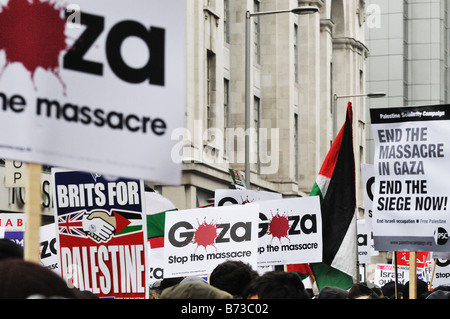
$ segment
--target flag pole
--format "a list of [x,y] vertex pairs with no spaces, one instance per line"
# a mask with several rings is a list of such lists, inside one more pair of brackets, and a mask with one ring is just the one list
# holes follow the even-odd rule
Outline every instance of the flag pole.
[[409,262],[410,266],[409,273],[409,299],[417,299],[417,254],[414,250],[414,252],[410,252],[410,258]]
[[428,290],[431,291],[432,289],[432,285],[433,279],[435,272],[435,270],[437,262],[437,258],[434,258],[434,263],[431,276],[430,282]]
[[394,284],[395,292],[395,299],[398,299],[398,270],[397,255],[397,251],[395,251],[393,252],[394,256],[394,262],[395,280],[395,286]]
[[40,263],[40,256],[39,252],[40,248],[39,231],[41,223],[41,186],[42,164],[29,163],[27,164],[26,185],[25,219],[24,248],[24,259],[31,262]]

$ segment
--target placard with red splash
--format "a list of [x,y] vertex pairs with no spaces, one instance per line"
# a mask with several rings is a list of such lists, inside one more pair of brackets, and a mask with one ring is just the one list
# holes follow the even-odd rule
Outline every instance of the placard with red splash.
[[171,139],[171,131],[184,126],[185,108],[185,27],[186,13],[184,0],[172,0],[169,6],[161,0],[134,0],[132,6],[128,1],[110,0],[78,0],[74,3],[61,0],[0,0],[0,126],[4,130],[0,136],[0,157],[86,171],[92,171],[123,176],[170,184],[179,184],[181,180],[181,164],[172,160],[172,150],[178,141]]
[[265,201],[257,202],[260,206],[259,220],[258,266],[321,262],[323,245],[322,242],[322,225],[320,203],[318,196],[287,199]]
[[146,259],[147,259],[145,205],[142,180],[110,177],[91,173],[75,171],[61,171],[53,170],[53,175],[56,234],[59,248],[59,263],[62,277],[67,281],[68,285],[92,292],[99,297],[116,298],[148,298],[147,270]]
[[210,274],[217,265],[227,260],[240,260],[251,265],[255,270],[257,266],[258,224],[259,207],[256,203],[244,205],[232,205],[220,207],[210,207],[170,212],[166,212],[165,227],[164,256],[164,277],[194,276]]

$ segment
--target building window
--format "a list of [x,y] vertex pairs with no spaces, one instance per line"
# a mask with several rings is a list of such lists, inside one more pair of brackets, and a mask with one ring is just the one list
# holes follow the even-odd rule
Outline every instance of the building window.
[[299,58],[298,45],[298,25],[296,24],[294,24],[294,37],[293,41],[294,47],[294,69],[295,79],[295,83],[298,83],[299,81],[298,59]]
[[224,79],[224,132],[223,130],[224,134],[223,133],[224,139],[224,146],[225,154],[226,158],[228,156],[227,151],[229,150],[228,146],[229,147],[228,143],[230,143],[233,141],[228,141],[227,134],[227,129],[230,128],[230,117],[231,115],[229,101],[229,81],[228,79]]
[[298,171],[299,163],[298,164],[299,157],[299,148],[298,129],[299,129],[298,124],[298,113],[295,113],[294,116],[294,157],[295,155],[294,162],[294,178],[297,182],[298,181],[299,169]]
[[206,113],[207,129],[215,127],[215,93],[216,89],[215,87],[215,83],[216,71],[215,73],[216,65],[216,56],[212,51],[208,50],[207,53],[207,59],[206,82]]
[[224,12],[223,16],[224,30],[224,42],[228,44],[230,43],[230,27],[229,23],[230,19],[230,0],[224,0]]
[[254,127],[253,133],[254,131],[253,144],[254,145],[253,150],[254,158],[252,162],[256,164],[256,169],[259,175],[260,173],[260,136],[259,131],[260,133],[261,113],[261,107],[260,98],[259,98],[255,96],[254,99],[254,107],[253,118],[254,122],[253,129]]
[[[254,52],[254,61],[258,64],[260,64],[261,60],[260,47],[260,18],[259,16],[255,16],[253,20],[254,26],[253,32],[254,32],[253,40]],[[259,12],[260,10],[260,2],[256,0],[254,2],[254,12]]]

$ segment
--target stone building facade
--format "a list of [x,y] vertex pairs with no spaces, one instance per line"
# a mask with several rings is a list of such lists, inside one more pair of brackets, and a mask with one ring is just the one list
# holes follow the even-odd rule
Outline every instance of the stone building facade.
[[[271,1],[187,0],[187,85],[186,130],[174,136],[180,143],[177,152],[183,159],[183,180],[180,186],[154,185],[157,190],[170,199],[181,209],[204,205],[213,198],[215,189],[233,187],[228,168],[244,171],[245,109],[245,37],[246,11],[253,12],[287,10],[301,6],[314,6],[320,12],[307,15],[283,13],[251,17],[250,37],[251,55],[250,161],[251,188],[279,192],[285,197],[308,195],[334,136],[334,119],[340,127],[344,123],[347,101],[352,100],[354,117],[354,142],[358,189],[360,178],[359,165],[365,154],[365,98],[338,99],[335,110],[333,95],[351,95],[365,93],[365,63],[368,53],[364,41],[365,0],[277,0]],[[358,207],[362,207],[362,194],[358,193]]]

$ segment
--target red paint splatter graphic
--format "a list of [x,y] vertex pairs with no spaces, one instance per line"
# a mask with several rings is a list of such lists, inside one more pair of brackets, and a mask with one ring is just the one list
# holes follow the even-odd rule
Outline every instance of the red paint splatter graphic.
[[65,21],[60,10],[53,3],[34,0],[10,0],[6,7],[2,7],[0,13],[0,51],[4,51],[6,59],[6,63],[0,73],[1,75],[8,65],[14,63],[21,63],[31,74],[31,79],[34,85],[34,76],[37,69],[41,68],[54,74],[65,88],[65,86],[59,75],[59,54],[67,48],[65,33]]
[[241,202],[242,200],[241,204],[243,205],[253,202],[253,200],[249,200],[248,196],[247,194],[246,199],[243,199],[241,196]]
[[212,246],[217,249],[214,244],[217,237],[217,230],[216,226],[213,222],[209,223],[206,222],[206,217],[202,224],[200,224],[195,232],[194,237],[192,242],[197,244],[197,248],[200,246],[204,246],[206,251],[207,246]]
[[274,239],[273,238],[277,238],[281,241],[281,237],[285,237],[290,241],[288,237],[288,232],[290,227],[288,218],[286,214],[280,215],[277,210],[277,213],[274,217],[272,213],[272,218],[269,224],[269,227],[268,234],[272,235],[272,241]]

